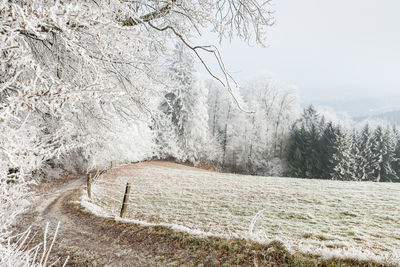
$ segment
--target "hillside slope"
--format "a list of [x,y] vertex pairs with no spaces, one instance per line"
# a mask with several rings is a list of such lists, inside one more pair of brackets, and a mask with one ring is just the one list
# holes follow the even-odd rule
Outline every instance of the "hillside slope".
[[[61,220],[61,229],[52,254],[53,258],[70,256],[69,266],[158,266],[186,264],[190,266],[222,264],[248,266],[297,266],[301,264],[305,266],[329,266],[333,262],[342,266],[382,266],[369,261],[340,260],[336,257],[351,256],[360,259],[377,259],[383,262],[395,262],[395,249],[399,243],[397,225],[392,228],[392,222],[399,213],[397,206],[387,204],[397,200],[399,188],[395,187],[390,191],[390,185],[380,184],[359,184],[357,192],[352,183],[302,180],[298,179],[256,177],[217,173],[165,162],[148,162],[114,168],[93,185],[93,199],[89,201],[84,190],[85,179],[81,178],[56,187],[40,197],[30,210],[21,217],[15,231],[20,232],[30,225],[39,232],[31,243],[33,245],[42,241],[41,232],[47,221],[54,227]],[[114,205],[112,199],[122,199],[121,189],[114,185],[125,185],[126,180],[131,182],[132,191],[126,220],[122,221],[115,215],[120,203]],[[247,237],[266,242],[279,239],[290,249],[291,254],[278,241],[263,245],[231,237]],[[83,193],[85,205],[106,218],[97,217],[79,204]],[[337,200],[352,197],[354,206],[341,208],[345,202]],[[311,254],[322,254],[328,258],[334,256],[335,260],[324,260]],[[369,214],[377,219],[370,222],[363,217]],[[101,182],[108,185],[106,193],[101,191]],[[367,249],[375,249],[375,254],[366,254]],[[300,245],[308,245],[308,250],[301,250]],[[289,246],[297,241],[299,249]],[[365,238],[357,244],[355,237]],[[374,201],[367,203],[367,196]],[[382,216],[375,214],[380,209]],[[390,253],[391,258],[384,259]],[[263,212],[259,213],[260,208],[264,208]],[[337,216],[337,221],[330,221]],[[369,210],[362,209],[367,205]],[[379,231],[372,227],[380,227]],[[364,227],[360,222],[367,223]],[[293,243],[288,242],[293,237]],[[363,250],[361,254],[354,253]],[[367,226],[371,229],[369,234]]]
[[94,195],[91,201],[84,201],[85,206],[102,216],[118,216],[125,185],[128,181],[132,186],[126,220],[146,225],[162,225],[181,231],[202,236],[217,236],[229,238],[244,238],[266,243],[276,240],[281,240],[292,253],[303,253],[323,256],[327,258],[333,257],[398,261],[400,253],[400,229],[397,224],[400,219],[400,184],[363,182],[350,182],[251,176],[218,173],[166,162],[146,162],[114,169],[97,181],[93,188]]

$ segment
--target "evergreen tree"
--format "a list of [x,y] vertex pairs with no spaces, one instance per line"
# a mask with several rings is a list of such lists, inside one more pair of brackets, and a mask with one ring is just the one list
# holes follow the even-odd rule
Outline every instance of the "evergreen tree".
[[396,173],[392,168],[392,164],[394,160],[395,145],[391,133],[390,129],[383,131],[382,127],[378,126],[374,133],[373,153],[374,157],[373,158],[372,165],[374,168],[374,177],[376,182],[390,182],[396,179]]
[[288,156],[289,172],[295,177],[318,178],[322,178],[321,155],[320,141],[324,123],[323,119],[320,118],[313,106],[310,106],[304,110],[302,116],[293,126],[293,132],[290,139],[290,145],[288,151]]
[[303,110],[303,112],[302,116],[298,122],[298,124],[302,125],[308,131],[312,130],[311,129],[311,128],[315,128],[317,130],[321,131],[324,126],[324,118],[320,118],[320,117],[317,112],[313,106],[314,105],[311,105],[309,106]]
[[352,180],[386,182],[400,182],[400,134],[395,127],[392,129],[388,127],[385,131],[380,125],[373,133],[368,124],[358,133],[355,129],[351,132],[342,127],[336,126],[331,122],[326,123],[324,117],[320,117],[313,107],[309,106],[308,108],[304,109],[302,117],[293,125],[289,141],[287,160],[289,168],[289,175],[296,177],[315,178],[342,180]]
[[395,182],[400,182],[400,134],[396,127],[394,127],[393,132],[393,141],[395,145],[394,153],[394,157],[392,163],[392,168],[395,173],[396,173],[396,177],[394,179]]
[[322,174],[321,157],[320,141],[321,133],[319,128],[317,124],[311,124],[308,132],[306,132],[305,139],[305,147],[306,145],[305,155],[306,173],[306,177],[315,178],[321,178]]
[[361,132],[357,137],[356,145],[358,149],[359,154],[356,158],[358,164],[356,171],[356,175],[360,180],[365,181],[369,181],[373,180],[374,174],[374,169],[373,164],[374,160],[374,156],[372,151],[373,147],[373,141],[374,139],[373,134],[368,124],[366,124]]
[[293,127],[290,137],[287,159],[289,167],[289,175],[295,177],[306,177],[305,150],[305,138],[306,132],[304,127],[299,128]]
[[384,140],[386,148],[386,153],[383,158],[382,173],[381,181],[384,182],[392,182],[397,180],[397,176],[395,170],[392,168],[393,164],[396,160],[395,156],[396,144],[396,140],[393,131],[388,126],[386,130],[384,133]]
[[361,160],[361,156],[358,144],[359,136],[358,132],[356,130],[352,130],[354,131],[351,134],[351,165],[350,167],[351,177],[353,177],[353,180],[361,181],[361,177],[359,175],[359,163]]
[[350,136],[346,132],[346,131],[339,127],[337,127],[334,132],[335,134],[333,151],[335,151],[332,156],[330,160],[331,171],[330,178],[336,180],[355,180],[354,175],[352,172],[353,161],[354,159],[352,156],[352,141]]
[[320,143],[321,151],[321,165],[322,177],[320,178],[326,179],[330,179],[331,177],[331,173],[334,167],[331,160],[336,151],[336,129],[334,125],[330,122],[326,125],[326,126],[323,132]]

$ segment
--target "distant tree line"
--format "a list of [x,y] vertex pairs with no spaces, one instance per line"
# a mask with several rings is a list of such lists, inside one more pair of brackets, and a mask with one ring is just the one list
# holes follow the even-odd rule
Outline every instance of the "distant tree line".
[[270,75],[259,75],[244,83],[242,87],[235,88],[235,92],[230,92],[214,79],[202,80],[195,72],[193,60],[185,47],[177,44],[168,66],[168,71],[164,74],[169,77],[170,82],[164,86],[162,101],[158,104],[161,114],[155,126],[157,130],[156,141],[158,150],[153,157],[161,159],[172,159],[178,162],[189,162],[195,165],[202,164],[212,165],[220,170],[232,172],[248,174],[281,176],[287,171],[286,160],[286,152],[292,123],[300,116],[301,110],[295,90],[281,83]]
[[288,170],[288,175],[296,177],[341,180],[385,182],[400,182],[400,135],[396,127],[386,127],[378,126],[373,131],[367,123],[362,130],[349,130],[340,125],[336,125],[331,122],[326,122],[323,116],[320,116],[311,105],[303,113],[300,119],[295,122],[291,130],[287,154]]
[[258,75],[247,81],[233,92],[229,92],[214,80],[203,80],[196,75],[192,59],[182,45],[177,45],[167,73],[171,80],[164,88],[164,97],[158,106],[162,114],[158,120],[156,141],[158,150],[154,157],[164,159],[173,159],[179,162],[190,162],[194,164],[210,164],[224,171],[254,175],[283,176],[337,180],[386,182],[400,182],[400,134],[397,129],[381,122],[373,124],[363,123],[363,128],[359,130],[351,119],[344,117],[332,110],[321,108],[317,110],[312,106],[302,109],[295,89],[280,82],[271,75]]

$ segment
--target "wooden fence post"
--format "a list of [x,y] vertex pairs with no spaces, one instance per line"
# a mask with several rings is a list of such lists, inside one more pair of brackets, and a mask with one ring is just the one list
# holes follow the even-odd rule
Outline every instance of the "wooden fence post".
[[87,176],[87,193],[90,200],[91,198],[91,189],[92,181],[92,177],[91,173],[88,173]]
[[125,217],[128,204],[130,191],[131,191],[131,187],[129,183],[127,183],[124,196],[123,199],[122,205],[120,213],[120,217],[123,218]]

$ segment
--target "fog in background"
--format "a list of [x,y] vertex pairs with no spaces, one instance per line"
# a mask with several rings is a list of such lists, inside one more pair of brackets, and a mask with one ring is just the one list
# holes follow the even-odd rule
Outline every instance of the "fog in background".
[[[365,0],[340,0],[332,1],[310,0],[293,1],[289,0],[274,0],[271,7],[275,12],[276,25],[269,29],[267,48],[263,48],[252,44],[248,45],[237,40],[230,42],[223,42],[219,47],[226,65],[239,82],[259,72],[271,72],[284,82],[298,87],[301,100],[303,105],[313,104],[330,106],[340,111],[345,111],[354,116],[365,115],[379,113],[400,108],[400,0],[383,0],[379,1]],[[212,43],[215,39],[211,33],[200,38],[201,43],[205,44]],[[198,64],[199,71],[205,73],[204,69]],[[215,63],[210,63],[213,68],[217,68]],[[207,57],[208,61],[212,61],[212,57]]]

